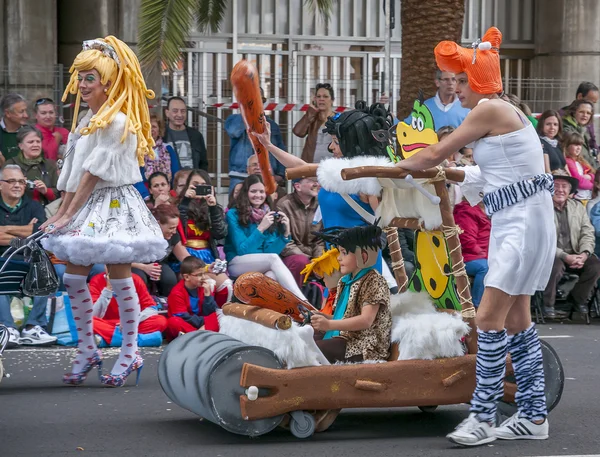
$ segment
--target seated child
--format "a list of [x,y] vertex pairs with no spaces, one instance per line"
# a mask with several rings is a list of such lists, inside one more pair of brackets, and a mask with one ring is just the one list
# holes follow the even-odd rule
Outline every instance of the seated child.
[[[113,292],[110,281],[106,274],[97,274],[91,279],[89,286],[91,297],[94,302],[93,311],[93,331],[95,335],[99,335],[105,342],[109,346],[113,345],[112,341],[121,331],[117,329],[120,323],[118,304]],[[163,332],[167,326],[167,321],[165,317],[157,313],[156,304],[152,298],[143,280],[137,274],[131,274],[136,291],[138,295],[141,309],[140,322],[138,328],[138,332],[139,336],[157,332]],[[116,341],[121,340],[117,336]]]
[[316,341],[317,346],[331,363],[342,361],[354,362],[368,360],[387,360],[390,354],[392,319],[390,308],[390,296],[389,287],[384,277],[374,269],[381,248],[382,230],[374,224],[346,229],[333,228],[320,235],[331,244],[338,247],[340,253],[338,259],[342,276],[338,284],[333,316],[322,314],[316,314],[311,317],[311,324],[316,331],[326,332],[322,340]]
[[172,340],[181,334],[199,330],[219,331],[219,327],[216,313],[217,305],[213,295],[213,285],[209,279],[205,262],[195,256],[189,256],[182,260],[180,269],[183,279],[177,283],[167,298],[168,308],[168,321],[166,335],[167,339]]
[[304,282],[307,282],[311,273],[322,279],[327,289],[326,290],[325,300],[321,307],[321,313],[328,315],[333,315],[333,306],[337,292],[337,286],[339,281],[342,276],[339,263],[337,259],[339,252],[337,248],[333,247],[325,252],[319,257],[313,259],[300,273],[305,275]]

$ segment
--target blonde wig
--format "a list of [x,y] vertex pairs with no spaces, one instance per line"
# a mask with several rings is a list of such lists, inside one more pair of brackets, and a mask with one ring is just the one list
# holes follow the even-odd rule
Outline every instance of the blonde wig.
[[154,142],[151,135],[150,115],[146,99],[151,99],[155,96],[153,91],[148,89],[144,80],[137,57],[125,43],[113,36],[107,36],[106,38],[87,41],[83,43],[83,49],[76,57],[70,69],[71,76],[62,98],[63,103],[67,98],[69,94],[76,94],[76,98],[72,129],[73,132],[76,127],[81,98],[78,79],[79,71],[90,71],[95,69],[99,74],[103,85],[111,82],[107,95],[107,100],[94,115],[91,119],[89,125],[79,131],[83,135],[92,134],[98,129],[104,128],[113,121],[118,112],[123,112],[127,117],[125,127],[121,141],[124,142],[129,132],[137,136],[137,156],[139,164],[143,165],[145,156],[154,157],[152,149]]
[[321,277],[332,275],[335,271],[340,271],[340,266],[338,261],[339,251],[337,248],[333,247],[327,251],[326,251],[319,257],[312,259],[311,263],[307,264],[305,268],[300,273],[305,275],[304,282],[307,281],[311,273],[314,273]]

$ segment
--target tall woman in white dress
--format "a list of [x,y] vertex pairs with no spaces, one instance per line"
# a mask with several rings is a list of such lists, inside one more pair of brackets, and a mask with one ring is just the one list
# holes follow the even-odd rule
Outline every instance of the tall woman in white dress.
[[[544,439],[548,437],[548,427],[541,346],[530,316],[530,297],[537,290],[544,290],[552,268],[556,246],[552,199],[553,183],[552,176],[544,173],[543,152],[535,130],[523,113],[499,98],[502,88],[499,57],[501,32],[493,27],[469,50],[451,42],[441,42],[434,50],[440,70],[456,73],[457,93],[462,106],[472,110],[459,127],[440,142],[401,162],[396,165],[407,170],[420,170],[438,165],[455,151],[472,143],[476,167],[464,167],[463,195],[474,205],[483,199],[492,224],[488,261],[489,271],[484,281],[485,291],[475,319],[478,329],[477,384],[471,404],[471,414],[447,438],[460,445],[478,445],[499,439]],[[516,396],[519,412],[495,429],[496,402],[502,398],[507,350],[511,353],[518,389]]]
[[78,350],[71,372],[62,377],[64,383],[74,385],[81,384],[93,368],[102,366],[102,356],[95,343],[92,326],[92,301],[86,281],[91,265],[98,263],[107,264],[114,295],[118,300],[123,340],[120,354],[110,374],[101,376],[101,383],[115,387],[122,386],[130,373],[137,370],[138,376],[144,362],[137,352],[137,332],[140,310],[139,301],[131,276],[131,262],[146,263],[164,257],[167,245],[160,228],[133,184],[141,181],[139,167],[151,150],[153,143],[146,99],[155,96],[146,87],[137,58],[128,46],[113,36],[103,39],[85,41],[70,70],[71,78],[63,96],[63,102],[70,93],[77,94],[74,116],[76,120],[81,100],[89,105],[89,111],[69,137],[64,163],[57,188],[67,192],[58,213],[41,227],[51,234],[44,241],[44,247],[54,253],[56,257],[67,262],[64,284],[68,292],[78,335]]

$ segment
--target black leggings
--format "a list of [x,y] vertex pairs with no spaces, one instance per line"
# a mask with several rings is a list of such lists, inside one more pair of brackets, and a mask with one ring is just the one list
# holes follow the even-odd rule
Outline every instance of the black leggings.
[[162,297],[167,297],[170,293],[173,288],[178,282],[176,274],[171,268],[170,266],[164,263],[161,263],[161,275],[159,281],[151,281],[147,274],[143,271],[139,269],[135,268],[132,269],[132,272],[140,276],[143,280],[148,288],[152,292],[151,287],[151,283],[156,284],[157,288],[158,295]]

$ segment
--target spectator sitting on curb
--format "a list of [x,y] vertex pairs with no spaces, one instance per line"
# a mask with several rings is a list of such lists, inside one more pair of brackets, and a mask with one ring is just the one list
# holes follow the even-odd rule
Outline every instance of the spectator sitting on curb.
[[[46,219],[42,205],[25,196],[26,180],[20,168],[16,165],[7,165],[0,171],[0,254],[4,253],[14,238],[25,238],[38,231],[39,227]],[[46,314],[48,296],[33,297],[33,307],[20,334],[19,334],[10,310],[10,296],[0,294],[0,322],[9,328],[9,347],[14,347],[20,344],[31,345],[46,345],[55,343],[57,338],[50,335],[42,328],[47,325]]]

